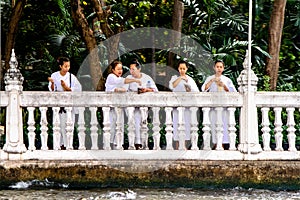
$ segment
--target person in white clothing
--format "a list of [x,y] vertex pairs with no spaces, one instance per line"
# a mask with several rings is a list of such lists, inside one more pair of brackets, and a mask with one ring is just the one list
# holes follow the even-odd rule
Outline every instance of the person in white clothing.
[[[174,92],[199,92],[198,86],[192,78],[186,74],[186,73],[188,69],[188,63],[182,60],[178,62],[177,67],[180,75],[176,75],[172,76],[169,82],[169,88]],[[191,126],[190,121],[191,123],[191,111],[187,108],[185,108],[184,111],[185,132],[185,136],[186,146],[187,150],[189,148],[188,144],[191,138],[190,132]],[[177,108],[173,108],[173,139],[175,143],[175,149],[178,149],[179,142],[178,129],[178,112]]]
[[[121,61],[116,61],[111,62],[110,69],[110,73],[107,78],[106,80],[105,87],[105,91],[108,92],[126,92],[128,87],[128,85],[126,84],[132,83],[136,83],[140,86],[141,82],[139,79],[127,78],[122,77],[123,73],[123,66]],[[122,147],[118,146],[117,147],[116,129],[117,113],[122,116],[119,118],[121,119],[122,127],[122,133],[124,133],[124,125],[123,127],[124,121],[124,114],[123,109],[117,109],[111,108],[110,111],[110,123],[111,133],[110,142],[113,150],[114,149],[119,149]],[[123,145],[124,135],[125,134],[122,134],[120,139]]]
[[[138,59],[133,59],[129,65],[130,69],[130,74],[132,75],[128,75],[127,78],[133,78],[137,79],[141,81],[141,86],[136,83],[130,83],[128,89],[129,92],[136,92],[140,93],[151,92],[158,92],[158,89],[154,81],[150,76],[146,74],[141,72],[141,64],[136,60]],[[134,112],[135,120],[135,142],[134,142],[136,150],[142,149],[144,148],[141,139],[141,135],[140,131],[141,127],[141,124],[146,122],[147,120],[148,113],[145,109],[136,107]]]
[[[74,75],[69,72],[70,66],[70,60],[66,57],[60,57],[57,61],[60,68],[60,71],[55,72],[51,74],[51,77],[48,77],[49,84],[48,87],[51,92],[60,92],[69,91],[80,92],[82,89],[80,82],[78,80],[75,75]],[[62,107],[59,112],[60,121],[61,141],[61,149],[66,149],[67,145],[66,127],[66,123],[67,117],[66,110]],[[74,126],[75,116],[76,112],[78,112],[77,109],[73,108],[72,111],[73,126]],[[70,144],[68,148],[72,149],[71,144]]]
[[[201,88],[202,91],[209,92],[235,92],[237,91],[231,79],[223,75],[222,74],[224,70],[225,65],[223,61],[221,60],[217,60],[216,62],[215,60],[214,68],[215,74],[208,77],[206,79],[204,83]],[[225,108],[222,113],[223,129],[223,138],[222,143],[226,150],[229,146],[228,123],[228,112]],[[216,118],[217,118],[215,109],[211,109],[210,112],[211,129],[213,149],[217,148],[216,147],[217,142],[216,129],[215,131],[216,123]]]

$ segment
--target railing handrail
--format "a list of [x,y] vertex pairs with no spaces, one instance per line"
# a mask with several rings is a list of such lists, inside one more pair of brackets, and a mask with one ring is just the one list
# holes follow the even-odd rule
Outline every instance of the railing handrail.
[[58,107],[63,106],[86,107],[103,107],[107,106],[130,107],[140,107],[144,106],[149,107],[195,107],[241,107],[243,104],[243,99],[241,94],[237,92],[225,93],[222,94],[218,93],[196,92],[184,93],[176,92],[156,92],[140,94],[132,92],[120,93],[100,92],[96,91],[90,92],[91,91],[81,92],[50,92],[24,91],[21,95],[21,106],[26,107],[30,106],[35,107]]
[[255,102],[257,107],[278,107],[300,107],[300,92],[256,92],[255,97]]

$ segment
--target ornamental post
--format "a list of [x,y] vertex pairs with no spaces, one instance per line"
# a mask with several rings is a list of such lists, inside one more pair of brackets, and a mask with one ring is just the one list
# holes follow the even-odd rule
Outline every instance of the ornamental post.
[[[3,148],[4,151],[10,154],[21,154],[27,150],[24,144],[23,139],[23,130],[22,113],[22,109],[20,103],[20,94],[23,89],[22,85],[24,78],[17,67],[18,63],[15,54],[14,50],[13,48],[11,58],[9,63],[10,67],[4,76],[5,90],[7,91],[9,99],[7,108],[6,113],[6,142]],[[13,158],[12,155],[9,159]],[[20,157],[15,157],[18,158]]]
[[238,146],[238,150],[244,153],[253,154],[258,153],[262,151],[261,145],[259,144],[258,125],[257,109],[255,101],[255,93],[257,90],[257,83],[258,79],[252,69],[249,69],[251,63],[247,63],[249,59],[248,50],[243,64],[244,69],[239,76],[237,80],[238,81],[239,89],[238,89],[241,94],[243,94],[243,106],[240,113],[240,142]]

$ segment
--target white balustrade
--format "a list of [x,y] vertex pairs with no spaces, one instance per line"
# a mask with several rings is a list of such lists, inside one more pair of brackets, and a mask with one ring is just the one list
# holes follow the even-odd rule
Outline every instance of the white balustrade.
[[148,144],[148,131],[147,122],[148,112],[148,108],[146,107],[140,107],[141,117],[141,141],[143,148],[144,149],[148,150],[149,149]]
[[152,108],[153,114],[153,129],[152,127],[153,133],[153,141],[154,143],[153,150],[158,150],[162,149],[160,147],[160,129],[159,112],[160,108],[158,107],[154,107]]
[[91,123],[90,121],[91,129],[90,127],[91,133],[91,137],[92,145],[91,149],[93,150],[97,150],[99,149],[98,146],[98,128],[97,111],[97,107],[90,107],[89,110],[90,108],[91,116]]
[[41,128],[41,135],[40,133],[41,141],[41,150],[48,150],[48,128],[47,124],[48,126],[47,115],[47,109],[49,108],[45,107],[40,107],[39,109],[41,114],[41,118],[40,122]]
[[29,144],[28,146],[28,150],[34,150],[36,149],[35,144],[35,136],[36,136],[35,132],[34,132],[36,128],[35,127],[34,112],[35,108],[33,107],[29,107],[27,108],[28,114],[28,123],[27,121],[28,127],[28,140]]
[[282,143],[283,139],[282,129],[283,131],[282,124],[281,116],[282,108],[280,107],[276,107],[274,108],[275,116],[275,121],[274,123],[275,127],[274,132],[275,130],[275,138],[276,146],[275,150],[278,151],[283,151]]
[[128,141],[129,145],[128,149],[131,150],[135,149],[135,145],[134,147],[135,141],[135,112],[134,114],[135,108],[133,107],[129,107],[127,108],[128,124]]
[[60,108],[58,107],[54,107],[52,108],[53,112],[53,149],[55,150],[59,150],[60,148],[61,133],[60,132],[60,119],[59,112]]
[[211,134],[210,129],[211,131],[210,124],[210,119],[209,115],[210,109],[209,107],[204,107],[203,109],[202,107],[203,115],[203,123],[202,121],[203,126],[202,131],[203,129],[203,150],[211,150],[211,145],[210,147],[211,139]]
[[295,108],[286,108],[287,114],[288,114],[287,123],[287,127],[288,135],[287,135],[289,146],[288,150],[291,151],[297,151],[296,147],[295,146],[295,142],[296,138],[295,131],[296,131],[295,127],[294,114]]
[[271,130],[269,126],[270,126],[269,115],[269,110],[271,110],[267,107],[264,107],[261,109],[262,113],[262,129],[261,129],[263,133],[262,135],[263,143],[263,150],[266,151],[271,151],[270,144],[270,130]]
[[79,145],[78,149],[81,150],[86,150],[85,141],[86,134],[85,131],[86,130],[85,127],[85,123],[84,114],[85,108],[83,107],[79,107],[78,110],[79,114],[78,115],[78,123],[77,121],[78,126],[77,131],[78,129],[78,135]]
[[227,107],[228,115],[228,133],[230,142],[229,146],[229,150],[236,150],[236,131],[235,124],[236,126],[235,117],[235,110],[237,110],[233,107],[229,107],[228,109]]
[[198,107],[192,107],[190,108],[191,112],[191,130],[190,128],[191,136],[191,150],[199,150],[198,143],[198,136],[199,138],[198,131],[198,126],[197,115]]

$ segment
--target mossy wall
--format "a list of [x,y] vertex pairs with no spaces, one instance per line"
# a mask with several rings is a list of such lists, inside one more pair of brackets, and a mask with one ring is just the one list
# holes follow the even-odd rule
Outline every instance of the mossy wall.
[[43,180],[47,179],[59,183],[65,183],[69,184],[69,188],[116,187],[124,187],[128,188],[139,187],[190,187],[197,188],[220,187],[222,188],[239,186],[249,188],[262,188],[300,190],[300,161],[212,161],[190,160],[178,160],[170,162],[155,160],[117,160],[107,160],[103,161],[4,161],[0,163],[0,188],[6,188],[10,185],[20,181]]

